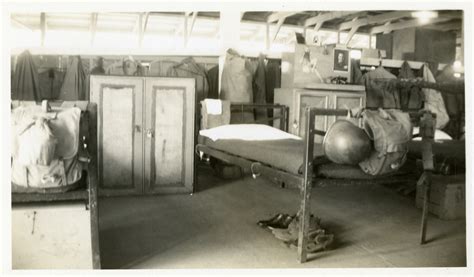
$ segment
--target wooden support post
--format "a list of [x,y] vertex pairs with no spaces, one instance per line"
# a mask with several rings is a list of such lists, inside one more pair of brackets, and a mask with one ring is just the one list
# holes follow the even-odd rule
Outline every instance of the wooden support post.
[[307,116],[305,140],[304,167],[304,179],[302,185],[301,183],[300,192],[301,198],[300,209],[298,213],[299,219],[298,248],[298,254],[297,258],[300,263],[303,263],[307,261],[307,246],[308,240],[309,224],[311,209],[310,201],[313,178],[313,159],[314,137],[315,115],[315,111],[308,107],[306,111]]
[[140,13],[138,19],[138,47],[141,47],[144,35],[143,30],[144,13]]
[[188,38],[188,16],[189,15],[185,14],[184,19],[184,29],[183,29],[184,46],[185,47],[187,46]]
[[41,36],[40,45],[43,46],[44,46],[45,39],[46,27],[46,15],[44,12],[40,14],[40,20]]
[[93,13],[91,14],[90,23],[90,45],[93,46],[95,38],[97,27],[98,13]]
[[226,51],[230,48],[235,48],[239,46],[240,38],[240,26],[242,14],[239,10],[225,10],[220,12],[220,22],[219,26],[220,38],[219,44],[220,48],[219,67],[219,94],[221,89],[221,80],[222,72],[224,65],[225,55]]
[[266,50],[268,51],[270,48],[270,27],[269,23],[266,23],[265,28],[266,33],[265,36],[265,40]]

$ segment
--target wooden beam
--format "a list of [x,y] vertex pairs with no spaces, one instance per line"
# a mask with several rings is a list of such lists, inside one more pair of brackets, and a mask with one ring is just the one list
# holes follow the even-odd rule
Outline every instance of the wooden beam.
[[90,36],[91,34],[90,41],[90,45],[93,46],[95,38],[97,28],[98,14],[99,13],[91,13],[90,21]]
[[15,25],[16,25],[21,28],[26,30],[33,31],[33,28],[30,27],[21,22],[15,18],[13,17],[11,17],[11,22]]
[[389,12],[374,16],[369,16],[365,18],[361,18],[359,19],[346,22],[340,24],[338,29],[341,30],[350,29],[357,26],[357,27],[374,24],[382,24],[388,21],[391,21],[405,17],[411,17],[411,12],[405,11],[398,11],[394,12]]
[[306,19],[303,25],[307,27],[307,26],[311,26],[320,23],[338,18],[344,17],[353,14],[361,12],[359,11],[334,11],[332,12],[328,12],[317,15],[317,16]]
[[272,44],[275,41],[278,34],[285,19],[286,18],[280,18],[278,21],[278,22],[276,26],[277,28],[275,32],[271,41]]
[[46,15],[44,12],[40,14],[40,22],[41,38],[40,42],[41,42],[40,46],[44,46],[45,39],[46,27]]
[[323,21],[321,22],[316,23],[316,24],[313,31],[316,33],[317,32],[320,30],[324,22]]
[[345,45],[347,46],[352,39],[359,27],[360,26],[354,26],[350,31],[346,40]]
[[188,37],[190,37],[192,33],[195,23],[198,13],[199,12],[193,12],[191,22],[191,26],[190,24],[189,30]]
[[370,34],[385,33],[397,30],[409,28],[422,26],[439,22],[442,22],[450,20],[449,18],[434,18],[427,22],[421,22],[421,21],[417,19],[386,25],[388,26],[377,26],[370,29]]
[[436,25],[429,25],[425,27],[424,28],[436,30],[442,31],[459,30],[462,28],[461,22],[450,22],[448,23]]
[[267,17],[267,23],[271,23],[277,21],[281,21],[279,20],[284,19],[290,16],[297,14],[299,12],[275,12],[271,14]]
[[150,12],[146,12],[145,17],[143,28],[143,36],[145,33],[147,28],[150,15]]

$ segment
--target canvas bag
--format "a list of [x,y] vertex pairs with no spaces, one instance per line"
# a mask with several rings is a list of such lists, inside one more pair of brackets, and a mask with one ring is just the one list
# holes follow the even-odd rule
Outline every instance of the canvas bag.
[[26,191],[32,189],[63,188],[67,191],[68,186],[77,182],[82,177],[82,166],[78,159],[77,154],[79,146],[79,135],[81,110],[77,107],[71,108],[57,108],[51,112],[44,113],[42,106],[30,105],[17,107],[12,110],[11,126],[12,162],[11,174],[13,191]]
[[380,108],[377,110],[365,110],[362,114],[364,125],[364,129],[374,143],[374,150],[368,158],[358,164],[365,173],[372,175],[383,175],[395,172],[405,163],[408,150],[407,143],[411,140],[412,132],[412,125],[410,119],[409,114],[396,110],[384,110]]

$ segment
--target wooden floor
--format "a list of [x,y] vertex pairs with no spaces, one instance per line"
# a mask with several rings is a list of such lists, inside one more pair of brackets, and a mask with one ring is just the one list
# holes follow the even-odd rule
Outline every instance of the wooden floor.
[[419,228],[421,211],[415,207],[414,198],[400,195],[390,187],[375,185],[351,187],[320,187],[313,189],[312,213],[322,218],[322,225],[337,238],[332,249],[312,255],[309,262],[300,265],[296,260],[296,250],[286,247],[269,232],[257,226],[256,222],[279,212],[295,213],[298,207],[299,191],[281,189],[270,184],[264,179],[255,180],[249,177],[230,181],[225,181],[211,175],[209,169],[201,166],[199,170],[199,192],[192,195],[179,195],[111,198],[100,199],[100,239],[103,268],[297,268],[398,267],[462,267],[466,265],[466,243],[465,220],[443,221],[430,215],[428,235],[429,244],[419,246]]

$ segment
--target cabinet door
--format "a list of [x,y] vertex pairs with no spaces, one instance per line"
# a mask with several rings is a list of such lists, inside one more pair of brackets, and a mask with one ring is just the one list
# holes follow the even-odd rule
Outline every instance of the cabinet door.
[[[333,100],[334,106],[331,108],[340,109],[351,109],[359,107],[364,107],[365,105],[365,97],[363,93],[338,93],[334,95],[334,102]],[[358,119],[352,118],[353,119],[348,119],[350,120],[360,127],[362,127],[362,119]],[[343,116],[338,116],[336,117],[332,116],[329,123],[329,127],[336,119],[342,118],[347,119],[347,117]]]
[[[304,138],[306,131],[306,120],[307,122],[306,108],[308,107],[329,108],[329,94],[321,92],[322,93],[316,93],[314,92],[308,93],[302,92],[297,92],[297,105],[298,109],[296,114],[300,115],[299,116],[299,122],[294,122],[298,129],[298,134],[300,137]],[[316,118],[315,125],[316,129],[326,131],[328,126],[328,116],[317,116]],[[315,138],[315,142],[322,143],[323,137],[316,135]]]
[[113,76],[91,76],[91,101],[97,103],[98,107],[98,155],[99,177],[99,190],[101,195],[117,195],[142,193],[143,187],[143,172],[142,131],[143,111],[142,107],[143,91],[143,78],[137,77]]
[[187,78],[146,78],[145,100],[146,98],[145,140],[145,192],[150,193],[177,193],[192,192],[194,176],[194,145],[195,99],[195,80]]

